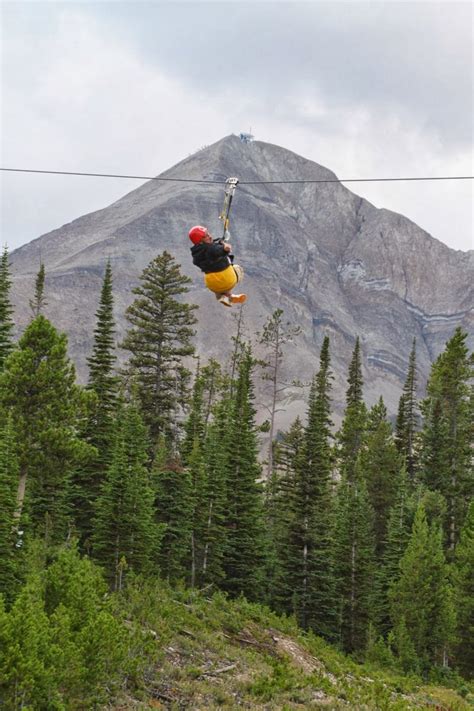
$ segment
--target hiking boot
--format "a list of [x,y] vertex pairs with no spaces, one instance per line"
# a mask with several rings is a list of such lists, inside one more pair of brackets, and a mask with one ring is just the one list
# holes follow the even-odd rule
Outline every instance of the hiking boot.
[[227,307],[231,307],[232,305],[232,303],[230,297],[226,295],[222,295],[224,296],[219,297],[218,301],[222,304]]
[[246,301],[246,297],[247,298],[245,294],[235,294],[230,297],[231,299],[232,304],[242,304]]

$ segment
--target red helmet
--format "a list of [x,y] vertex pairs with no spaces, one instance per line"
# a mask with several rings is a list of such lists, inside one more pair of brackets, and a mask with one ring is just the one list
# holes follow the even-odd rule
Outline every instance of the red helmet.
[[204,237],[205,237],[207,233],[207,229],[204,227],[199,225],[191,228],[189,232],[189,238],[195,245],[201,242]]

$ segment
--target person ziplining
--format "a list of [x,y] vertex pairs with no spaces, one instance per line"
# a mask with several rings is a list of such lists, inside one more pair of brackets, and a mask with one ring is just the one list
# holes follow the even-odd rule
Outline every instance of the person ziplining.
[[204,280],[207,288],[214,293],[218,301],[226,307],[231,307],[235,304],[243,304],[246,300],[246,294],[236,294],[232,292],[233,288],[243,280],[243,268],[233,263],[234,257],[230,243],[229,222],[230,210],[235,189],[238,183],[238,178],[229,178],[226,182],[226,189],[223,209],[219,217],[224,222],[224,230],[223,237],[214,239],[206,227],[199,225],[192,227],[188,236],[192,243],[191,252],[193,263],[204,272]]

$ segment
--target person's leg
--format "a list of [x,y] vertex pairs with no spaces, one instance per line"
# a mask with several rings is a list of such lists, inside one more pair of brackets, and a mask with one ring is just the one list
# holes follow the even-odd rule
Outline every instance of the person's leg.
[[239,294],[235,299],[232,293],[233,287],[243,278],[243,270],[236,264],[237,268],[230,266],[224,271],[215,273],[207,273],[205,276],[205,285],[215,294],[218,301],[229,308],[233,303],[242,303],[245,297]]
[[[234,294],[230,294],[230,299],[233,304],[243,304],[246,300],[246,294]],[[237,279],[236,285],[242,282],[244,275],[244,271],[240,265],[232,265]]]
[[220,293],[215,293],[216,298],[219,302],[228,307],[232,307],[232,296],[231,292],[218,292]]
[[247,298],[245,294],[232,294],[230,298],[231,303],[234,304],[242,304],[246,301],[246,297]]
[[244,272],[242,267],[239,265],[235,264],[234,266],[233,264],[233,269],[237,278],[237,280],[236,284],[242,282],[244,276]]

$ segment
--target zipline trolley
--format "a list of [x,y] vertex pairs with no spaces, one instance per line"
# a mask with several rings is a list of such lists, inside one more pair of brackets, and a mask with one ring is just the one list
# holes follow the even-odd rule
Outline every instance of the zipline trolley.
[[223,221],[223,234],[222,239],[226,242],[230,240],[229,223],[230,213],[233,197],[237,186],[239,182],[238,178],[231,177],[226,180],[226,184],[223,208],[218,218]]

